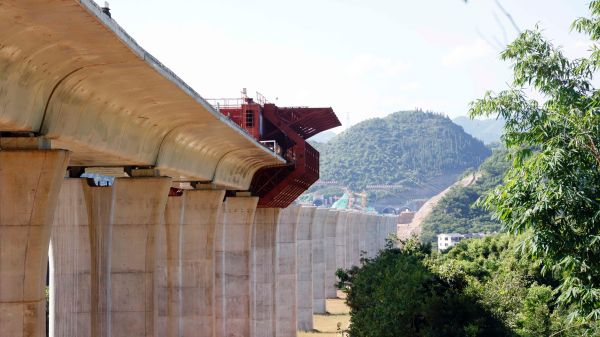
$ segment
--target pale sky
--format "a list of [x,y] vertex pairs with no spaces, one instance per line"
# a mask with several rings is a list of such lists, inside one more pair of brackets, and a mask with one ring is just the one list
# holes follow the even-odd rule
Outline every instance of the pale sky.
[[[177,74],[205,98],[239,97],[241,89],[245,87],[253,97],[256,90],[280,106],[331,106],[344,124],[354,124],[365,119],[384,116],[396,111],[418,108],[444,113],[452,117],[466,115],[469,102],[481,96],[487,89],[498,90],[505,88],[511,77],[508,65],[498,59],[499,45],[512,40],[518,34],[493,0],[411,0],[304,0],[300,1],[272,0],[155,1],[111,0],[110,5],[113,18],[142,46]],[[537,23],[554,43],[562,46],[569,56],[586,55],[589,44],[586,37],[570,32],[570,24],[576,17],[587,15],[588,0],[499,0],[510,13],[521,29],[531,28]]]

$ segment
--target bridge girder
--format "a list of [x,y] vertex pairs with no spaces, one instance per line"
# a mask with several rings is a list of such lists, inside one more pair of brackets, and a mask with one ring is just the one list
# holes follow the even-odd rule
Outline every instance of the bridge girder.
[[70,166],[151,166],[172,177],[174,181],[197,181],[210,182],[227,189],[247,190],[255,172],[262,167],[283,164],[285,160],[266,149],[223,115],[214,110],[202,97],[140,46],[91,0],[71,1],[46,0],[38,1],[7,0],[0,3],[0,132],[29,133],[49,139],[53,147],[72,151]]

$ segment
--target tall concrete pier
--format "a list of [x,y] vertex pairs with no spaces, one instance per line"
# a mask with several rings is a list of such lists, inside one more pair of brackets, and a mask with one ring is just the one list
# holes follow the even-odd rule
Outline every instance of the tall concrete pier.
[[217,257],[216,274],[216,282],[220,285],[216,294],[216,300],[219,304],[216,312],[217,336],[250,336],[251,326],[251,316],[250,312],[251,300],[250,267],[251,269],[250,251],[255,212],[258,199],[254,197],[228,197],[223,206],[222,221],[219,225],[220,229],[215,248]]
[[[252,320],[252,336],[257,337],[274,337],[276,329],[276,300],[275,296],[276,274],[276,248],[277,242],[276,238],[280,215],[280,209],[272,208],[261,208],[256,211],[252,245],[252,286],[251,290],[252,294],[252,304],[251,308]],[[288,213],[284,212],[283,216]]]
[[346,247],[350,245],[349,236],[350,228],[349,224],[353,221],[352,218],[351,213],[347,211],[340,211],[335,227],[335,254],[336,260],[335,269],[344,268],[350,267],[347,263],[347,258]]
[[338,267],[336,263],[336,226],[341,212],[337,210],[329,210],[325,223],[324,233],[325,237],[324,241],[325,271],[324,286],[326,298],[336,298],[336,290],[335,286],[336,280],[335,273]]
[[325,236],[325,224],[330,210],[323,208],[316,209],[316,212],[311,227],[312,263],[312,277],[313,299],[312,308],[314,313],[326,313],[325,280]]
[[46,267],[48,259],[48,250],[53,216],[69,155],[67,151],[53,150],[49,151],[27,150],[20,151],[2,150],[0,154],[0,336],[30,337],[29,336],[41,337],[45,335],[46,309],[45,293]]
[[170,178],[153,178],[117,179],[113,187],[115,191],[115,200],[114,219],[112,224],[110,262],[110,282],[111,324],[110,329],[112,337],[137,335],[146,336],[154,336],[154,311],[155,295],[154,291],[156,244],[155,237],[156,229],[162,222],[171,180]]
[[313,287],[312,278],[313,274],[312,263],[312,235],[311,233],[312,225],[315,219],[316,207],[301,207],[298,220],[296,227],[296,252],[297,266],[296,270],[297,288],[296,302],[297,310],[297,330],[306,331],[312,330],[313,322]]
[[278,337],[291,337],[296,336],[297,324],[297,309],[296,292],[297,288],[296,245],[296,230],[300,209],[300,207],[292,206],[281,211],[278,225],[276,231],[276,251],[275,274],[275,301],[276,305],[275,314],[275,324],[276,328],[275,335]]
[[167,203],[164,226],[159,230],[157,267],[158,271],[157,282],[157,317],[157,335],[168,336],[193,336],[214,335],[215,302],[214,279],[215,271],[215,238],[217,223],[221,214],[224,195],[224,190],[188,190],[182,192],[182,196],[169,196]]

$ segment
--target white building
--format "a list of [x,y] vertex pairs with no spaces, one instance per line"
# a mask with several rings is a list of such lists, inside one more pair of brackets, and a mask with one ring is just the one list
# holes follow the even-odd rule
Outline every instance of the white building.
[[447,233],[449,234],[443,233],[445,234],[440,234],[437,236],[438,244],[438,250],[445,250],[449,248],[454,246],[464,238],[464,235],[456,233]]
[[470,233],[466,234],[452,233],[444,233],[437,235],[438,250],[445,250],[449,248],[454,246],[464,239],[471,238],[481,238],[487,235],[483,233]]

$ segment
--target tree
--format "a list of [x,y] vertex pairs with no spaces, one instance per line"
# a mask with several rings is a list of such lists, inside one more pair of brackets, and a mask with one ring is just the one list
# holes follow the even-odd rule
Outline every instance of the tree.
[[443,277],[429,270],[423,261],[429,258],[431,245],[421,245],[415,237],[404,243],[404,249],[394,249],[390,247],[384,250],[374,259],[363,259],[362,267],[354,267],[348,270],[338,270],[337,275],[340,279],[338,287],[346,292],[351,316],[349,335],[355,337],[421,337],[484,336],[488,337],[499,336],[511,336],[516,335],[508,329],[474,298],[465,292],[466,282],[462,277]]
[[[513,161],[501,185],[488,194],[482,201],[512,234],[531,232],[525,244],[533,256],[544,261],[545,270],[559,276],[561,281],[557,289],[559,303],[572,309],[571,318],[584,321],[600,320],[600,93],[592,86],[594,76],[600,64],[600,51],[597,44],[600,37],[600,1],[596,0],[590,3],[591,17],[578,19],[573,25],[574,30],[588,34],[592,41],[592,52],[589,57],[571,60],[542,36],[538,28],[525,31],[501,53],[501,58],[512,62],[514,80],[511,88],[496,94],[489,92],[482,98],[471,104],[470,117],[495,115],[507,121],[502,139]],[[528,98],[529,89],[543,95],[543,102]]]

